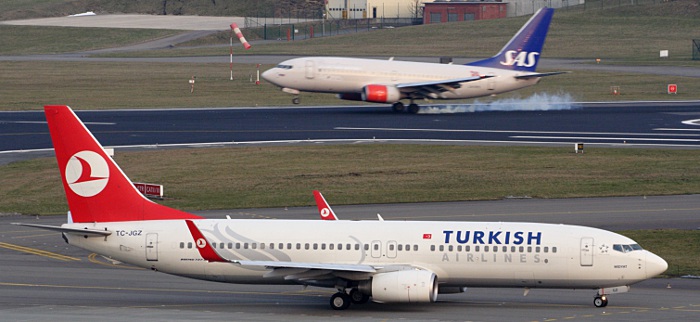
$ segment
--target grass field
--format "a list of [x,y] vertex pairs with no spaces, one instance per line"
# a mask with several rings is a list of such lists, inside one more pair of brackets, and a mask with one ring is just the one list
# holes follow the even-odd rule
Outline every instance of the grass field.
[[[499,199],[509,196],[526,196],[536,198],[574,198],[578,197],[684,194],[700,193],[700,150],[620,149],[591,149],[584,155],[576,154],[569,148],[400,145],[371,144],[367,145],[339,145],[303,147],[229,148],[170,150],[151,152],[119,152],[115,158],[134,181],[161,183],[165,185],[167,198],[163,203],[179,209],[218,209],[312,205],[311,190],[318,189],[333,195],[334,204],[414,202]],[[0,195],[7,196],[0,201],[0,212],[17,212],[29,214],[58,214],[67,211],[54,159],[39,159],[0,166]]]

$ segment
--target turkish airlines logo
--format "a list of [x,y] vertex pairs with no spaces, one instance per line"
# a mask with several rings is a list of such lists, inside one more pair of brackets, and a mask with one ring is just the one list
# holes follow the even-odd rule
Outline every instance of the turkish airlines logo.
[[196,240],[196,246],[200,249],[204,248],[206,245],[206,240],[205,242],[204,238],[200,238]]
[[323,208],[321,211],[321,216],[325,218],[329,216],[330,214],[330,210],[327,208]]
[[69,187],[75,193],[83,197],[91,197],[100,193],[107,185],[109,178],[109,168],[105,159],[96,152],[86,150],[76,153],[71,157],[66,165],[65,172],[65,177]]
[[500,64],[507,66],[511,66],[515,65],[521,67],[533,67],[537,62],[537,57],[541,54],[537,52],[518,52],[514,50],[509,50],[504,54],[506,61],[501,61]]

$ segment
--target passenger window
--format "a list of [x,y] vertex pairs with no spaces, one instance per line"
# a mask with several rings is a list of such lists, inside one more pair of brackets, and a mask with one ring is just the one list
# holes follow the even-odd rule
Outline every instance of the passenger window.
[[550,248],[546,246],[543,248],[544,252],[544,253],[548,253],[549,249]]
[[192,248],[192,242],[188,242],[187,244],[187,248],[190,249]]
[[296,244],[296,249],[299,250],[301,249],[301,244],[299,243]]
[[228,249],[232,249],[233,247],[233,243],[229,242],[228,245]]
[[535,252],[538,253],[540,252],[540,248],[538,245],[535,249]]
[[185,248],[185,243],[184,242],[180,242],[180,248],[183,249]]
[[448,251],[452,252],[453,250],[453,246],[451,245],[448,246]]
[[394,245],[392,244],[389,245],[389,250],[392,251],[394,250]]
[[356,252],[358,250],[360,250],[360,244],[355,244],[355,248]]
[[364,249],[365,251],[369,250],[369,244],[364,244]]
[[400,244],[396,247],[399,248],[396,250],[401,251],[403,250],[403,246],[404,245]]
[[461,252],[462,251],[462,247],[463,246],[459,245],[457,247],[457,252]]
[[318,249],[318,244],[316,243],[313,244],[313,249],[316,250]]
[[305,250],[309,250],[310,248],[310,244],[309,243],[305,243]]
[[557,247],[552,247],[552,253],[556,253],[557,251]]
[[443,252],[444,250],[444,245],[440,245],[439,247],[439,251]]
[[489,246],[484,246],[484,252],[489,252]]
[[435,245],[431,245],[430,248],[431,251],[435,251]]
[[418,251],[418,245],[414,245],[413,248],[414,251]]
[[467,245],[465,247],[465,252],[469,252],[470,251],[470,247],[471,246]]
[[379,250],[379,244],[374,244],[373,247],[375,251]]
[[257,247],[257,243],[251,243],[251,247],[252,249],[256,249]]
[[502,248],[502,252],[507,252],[508,247],[507,246],[503,246]]

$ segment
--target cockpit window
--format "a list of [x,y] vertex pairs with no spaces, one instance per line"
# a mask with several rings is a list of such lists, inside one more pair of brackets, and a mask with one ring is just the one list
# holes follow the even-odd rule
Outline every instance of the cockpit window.
[[292,69],[293,67],[292,65],[288,65],[280,64],[276,66],[277,68],[284,69]]
[[640,245],[636,244],[622,245],[624,244],[614,244],[613,246],[613,250],[624,253],[626,253],[634,251],[643,250],[643,249]]

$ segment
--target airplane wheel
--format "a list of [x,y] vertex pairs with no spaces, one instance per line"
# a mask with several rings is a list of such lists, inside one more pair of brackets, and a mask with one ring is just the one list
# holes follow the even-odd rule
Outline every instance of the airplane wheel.
[[408,108],[408,112],[412,114],[417,114],[420,110],[420,106],[416,104],[410,104]]
[[597,307],[606,307],[608,303],[608,301],[606,297],[602,297],[598,296],[594,298],[594,306]]
[[361,292],[356,288],[353,288],[350,292],[349,296],[350,296],[352,303],[357,304],[364,304],[368,302],[370,298],[369,296]]
[[403,103],[399,102],[397,102],[392,105],[392,110],[395,112],[401,112],[403,111],[405,107]]
[[343,310],[347,309],[350,305],[352,300],[351,299],[349,295],[344,292],[338,292],[333,295],[330,300],[330,304],[333,310]]
[[300,103],[300,99],[297,97],[296,97],[292,99],[292,103],[296,105],[298,105]]

